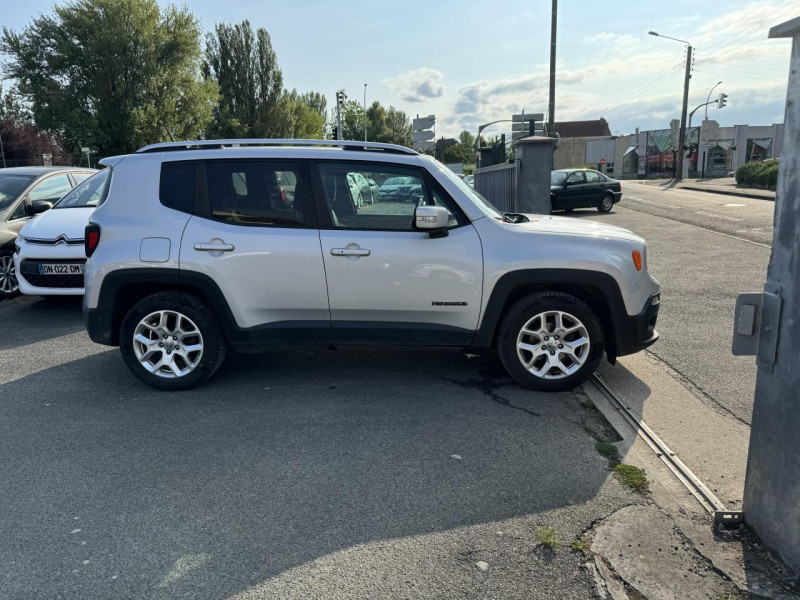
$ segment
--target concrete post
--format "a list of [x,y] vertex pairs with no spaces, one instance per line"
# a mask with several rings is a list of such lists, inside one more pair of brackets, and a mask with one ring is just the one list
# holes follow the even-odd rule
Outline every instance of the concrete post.
[[555,139],[547,137],[536,137],[532,136],[518,140],[517,153],[519,168],[517,187],[518,213],[550,214],[551,205],[550,194],[550,183]]
[[775,550],[796,572],[800,573],[800,367],[800,226],[800,17],[771,28],[769,38],[792,37],[793,41],[785,116],[785,133],[777,188],[774,238],[765,291],[780,296],[779,322],[762,324],[761,336],[774,336],[777,330],[777,349],[773,366],[760,365],[758,369],[743,505],[746,520],[767,546]]

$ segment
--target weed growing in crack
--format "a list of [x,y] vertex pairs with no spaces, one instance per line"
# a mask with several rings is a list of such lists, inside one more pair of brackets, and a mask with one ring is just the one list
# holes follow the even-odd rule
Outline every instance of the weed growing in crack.
[[579,539],[574,539],[570,547],[574,550],[585,554],[588,549],[587,543]]
[[649,484],[644,469],[630,465],[620,464],[613,468],[614,475],[621,484],[640,494],[645,494],[649,492]]
[[617,446],[611,443],[603,441],[596,441],[595,447],[598,453],[605,458],[606,458],[609,464],[609,468],[613,468],[620,464],[620,458]]
[[556,529],[551,526],[540,526],[535,531],[535,537],[538,545],[551,549],[555,549],[558,544],[557,533]]

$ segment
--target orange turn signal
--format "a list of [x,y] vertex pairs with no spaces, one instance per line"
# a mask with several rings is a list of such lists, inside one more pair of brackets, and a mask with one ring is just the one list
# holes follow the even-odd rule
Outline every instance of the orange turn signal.
[[642,257],[640,252],[636,250],[635,250],[633,251],[632,252],[632,258],[634,263],[637,270],[637,271],[641,271],[642,269]]

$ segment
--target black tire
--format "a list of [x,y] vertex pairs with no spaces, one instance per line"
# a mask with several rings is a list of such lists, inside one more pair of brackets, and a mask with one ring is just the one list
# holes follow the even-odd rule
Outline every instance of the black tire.
[[[596,369],[604,351],[604,338],[602,325],[593,310],[585,303],[572,295],[560,292],[537,292],[524,297],[511,306],[502,318],[497,338],[497,351],[504,366],[510,375],[519,383],[528,388],[541,391],[554,392],[568,390],[585,381]],[[583,325],[588,333],[589,347],[583,364],[574,373],[555,379],[544,378],[531,373],[522,362],[517,349],[517,339],[524,326],[533,318],[548,311],[560,311],[578,319]]]
[[16,274],[13,261],[13,250],[0,250],[0,300],[14,298],[20,295]]
[[[125,361],[132,373],[145,383],[160,390],[187,390],[201,384],[213,375],[223,363],[227,350],[227,343],[224,333],[208,305],[196,296],[179,292],[161,292],[144,298],[131,308],[123,320],[120,330],[120,350]],[[173,311],[185,316],[193,322],[202,337],[202,351],[197,364],[192,371],[182,376],[170,378],[160,376],[146,370],[135,354],[133,337],[137,327],[144,318],[153,313],[162,310]]]
[[606,193],[600,203],[597,207],[597,210],[602,213],[606,213],[610,212],[613,208],[614,202],[614,195],[610,193]]

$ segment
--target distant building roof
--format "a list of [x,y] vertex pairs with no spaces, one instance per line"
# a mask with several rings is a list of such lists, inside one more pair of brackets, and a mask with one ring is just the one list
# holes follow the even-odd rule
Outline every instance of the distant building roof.
[[609,126],[607,122],[603,117],[597,120],[555,122],[555,131],[563,138],[587,137],[610,136],[611,134]]

